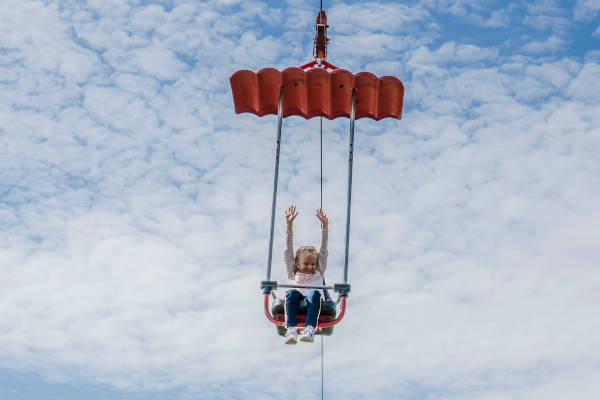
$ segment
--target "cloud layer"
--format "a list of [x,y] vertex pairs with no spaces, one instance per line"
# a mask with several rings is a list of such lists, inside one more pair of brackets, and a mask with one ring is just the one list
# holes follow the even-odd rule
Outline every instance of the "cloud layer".
[[[237,69],[301,65],[310,53],[314,7],[290,1],[284,6],[251,1],[174,2],[100,1],[58,3],[14,0],[0,16],[0,150],[0,368],[32,372],[51,382],[94,384],[141,395],[176,389],[179,397],[230,398],[320,393],[320,345],[285,347],[263,315],[259,282],[264,278],[272,185],[275,119],[234,114],[227,78]],[[350,273],[352,286],[347,317],[325,341],[325,383],[326,397],[532,399],[593,398],[600,395],[596,306],[599,286],[600,167],[597,162],[600,151],[600,56],[590,48],[569,54],[575,19],[595,31],[599,6],[593,1],[578,1],[573,11],[554,3],[518,3],[504,8],[494,2],[423,1],[412,4],[331,2],[328,9],[331,37],[330,61],[347,69],[399,76],[406,88],[403,120],[357,121]],[[301,211],[295,227],[296,245],[317,243],[319,227],[313,211],[319,207],[319,121],[291,117],[284,122],[273,278],[283,279],[283,209],[293,202]],[[331,220],[329,281],[342,280],[348,121],[324,121],[324,206]],[[464,23],[466,31],[489,32],[489,42],[444,30],[449,21]],[[519,23],[519,35],[496,40],[496,32]]]

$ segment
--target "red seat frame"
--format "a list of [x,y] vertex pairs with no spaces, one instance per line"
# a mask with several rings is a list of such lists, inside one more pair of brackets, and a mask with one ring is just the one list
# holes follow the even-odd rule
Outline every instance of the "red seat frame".
[[[345,314],[347,297],[346,296],[342,296],[339,315],[335,319],[330,321],[327,316],[319,316],[317,324],[316,330],[319,331],[323,328],[331,327],[335,325],[340,322],[343,318]],[[285,316],[283,315],[278,318],[276,318],[271,314],[269,306],[269,293],[264,293],[264,309],[267,319],[277,326],[285,326]],[[302,315],[298,315],[297,318],[299,327],[304,327],[305,321],[306,316]]]

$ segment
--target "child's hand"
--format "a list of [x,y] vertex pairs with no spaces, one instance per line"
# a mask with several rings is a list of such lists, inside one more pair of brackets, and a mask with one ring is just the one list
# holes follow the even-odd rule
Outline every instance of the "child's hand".
[[285,214],[287,225],[287,230],[292,230],[293,226],[293,222],[295,218],[298,214],[299,213],[294,205],[291,205],[288,209]]
[[323,230],[328,230],[328,219],[326,215],[323,211],[322,209],[318,209],[316,213],[317,218],[321,221]]

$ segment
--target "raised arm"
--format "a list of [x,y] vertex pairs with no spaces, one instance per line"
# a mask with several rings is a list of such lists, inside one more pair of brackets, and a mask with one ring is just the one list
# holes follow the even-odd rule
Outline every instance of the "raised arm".
[[316,214],[317,218],[321,221],[322,233],[321,242],[318,257],[319,265],[319,269],[323,278],[327,266],[328,250],[328,219],[326,215],[322,209],[318,209]]
[[298,213],[295,206],[292,205],[287,209],[285,214],[287,227],[286,232],[286,248],[284,252],[284,256],[288,278],[293,278],[295,271],[295,263],[293,247],[293,222]]

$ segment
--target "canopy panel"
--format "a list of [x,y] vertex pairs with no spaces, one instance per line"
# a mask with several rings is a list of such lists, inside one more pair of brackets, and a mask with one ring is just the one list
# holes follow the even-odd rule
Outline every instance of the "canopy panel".
[[320,68],[315,68],[305,71],[299,68],[291,67],[281,71],[271,68],[265,68],[255,72],[248,70],[238,70],[230,78],[236,113],[248,112],[261,116],[272,114],[277,115],[280,86],[284,85],[283,117],[297,115],[308,119],[319,115],[329,119],[341,117],[350,117],[352,89],[356,87],[355,119],[366,117],[378,120],[389,117],[400,119],[402,114],[404,87],[400,80],[391,76],[378,77],[368,72],[353,74],[347,70],[337,69],[330,72]]

